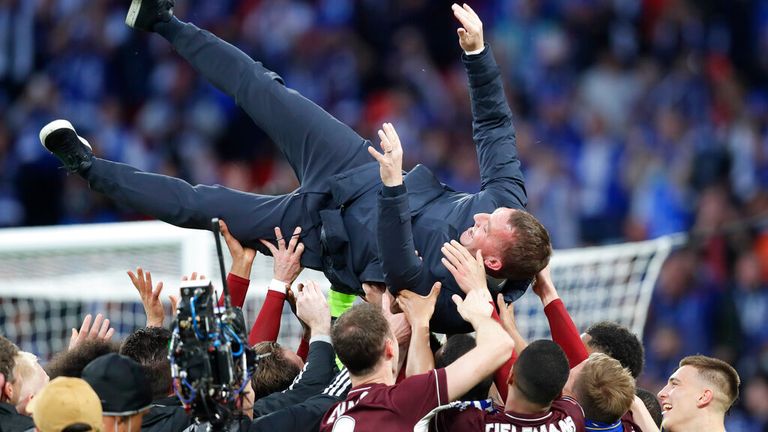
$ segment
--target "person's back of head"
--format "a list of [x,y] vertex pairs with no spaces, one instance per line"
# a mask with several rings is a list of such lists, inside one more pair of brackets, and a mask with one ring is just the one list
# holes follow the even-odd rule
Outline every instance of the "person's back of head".
[[512,229],[513,241],[505,242],[501,247],[502,267],[496,271],[486,269],[487,274],[496,278],[514,280],[526,280],[531,278],[548,265],[552,252],[552,248],[549,234],[545,227],[532,215],[526,211],[518,210],[511,213],[507,224]]
[[663,419],[661,406],[655,394],[645,389],[641,388],[636,388],[636,395],[641,399],[652,418],[655,424],[660,427]]
[[352,376],[364,376],[373,373],[379,363],[385,356],[386,339],[393,339],[389,325],[379,307],[366,303],[353,306],[337,319],[331,330],[331,337],[334,348],[339,359],[347,368]]
[[151,386],[153,399],[158,400],[173,394],[170,362],[168,357],[171,334],[170,330],[160,327],[147,327],[138,329],[129,335],[121,344],[120,353],[132,359],[141,365]]
[[514,365],[510,378],[511,384],[516,391],[510,391],[508,397],[512,397],[517,392],[529,403],[543,407],[548,407],[561,393],[570,373],[570,369],[567,357],[561,348],[555,343],[549,340],[537,340],[528,345],[521,353]]
[[96,339],[85,341],[71,349],[57,353],[47,365],[46,369],[50,378],[53,379],[61,376],[68,377],[81,377],[83,369],[93,360],[104,355],[118,352],[118,346],[110,342]]
[[574,395],[582,407],[586,419],[607,426],[615,423],[628,411],[634,400],[635,392],[635,381],[628,369],[622,367],[619,361],[602,353],[594,353],[589,356],[574,384]]
[[29,405],[37,430],[41,432],[74,432],[103,431],[102,409],[99,397],[86,381],[80,378],[60,377],[50,381],[32,400]]
[[18,412],[24,415],[28,415],[26,408],[30,400],[49,382],[49,378],[47,374],[40,365],[36,356],[28,352],[20,351],[16,357],[16,366],[13,374],[20,383],[16,397],[16,401],[15,405]]
[[628,328],[613,322],[607,321],[601,321],[590,326],[582,337],[589,353],[598,352],[604,353],[620,362],[624,368],[629,369],[635,379],[641,374],[644,366],[644,351],[642,343],[636,335],[631,332]]
[[19,352],[18,348],[13,342],[0,335],[0,402],[7,402],[15,405],[15,395],[18,391],[17,380],[13,373],[16,366],[16,359]]
[[[444,344],[435,354],[435,368],[443,368],[449,365],[474,348],[477,344],[475,338],[468,334],[456,334],[449,337]],[[488,397],[489,390],[493,381],[493,377],[487,377],[466,393],[458,398],[460,400],[482,400]]]
[[288,358],[286,350],[279,343],[266,341],[256,344],[253,348],[258,359],[258,366],[251,380],[256,400],[273,393],[282,391],[288,388],[301,370],[298,364]]
[[142,417],[150,407],[152,400],[152,391],[141,367],[137,362],[125,356],[115,353],[110,353],[94,360],[87,365],[82,373],[82,377],[94,390],[101,401],[105,429],[117,428],[118,423],[126,423],[128,432],[134,432],[140,429]]

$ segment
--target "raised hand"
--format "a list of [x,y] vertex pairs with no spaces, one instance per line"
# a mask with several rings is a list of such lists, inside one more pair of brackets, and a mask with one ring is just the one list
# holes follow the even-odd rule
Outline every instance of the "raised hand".
[[382,154],[372,146],[367,147],[369,152],[380,164],[380,176],[384,185],[390,187],[401,185],[403,181],[402,166],[403,168],[403,150],[398,136],[392,124],[390,123],[384,123],[378,133],[378,135],[381,140],[380,146],[383,152]]
[[287,245],[279,227],[274,227],[275,232],[277,247],[271,243],[265,240],[260,240],[270,251],[274,259],[273,278],[286,284],[291,285],[299,275],[303,269],[301,266],[300,259],[304,249],[303,243],[299,242],[299,236],[301,232],[301,227],[296,227]]
[[455,3],[451,7],[454,15],[462,25],[457,31],[461,48],[466,52],[471,52],[479,50],[484,47],[483,30],[482,22],[479,17],[470,6],[465,3],[461,6]]
[[475,324],[479,319],[491,317],[493,309],[492,299],[488,290],[471,290],[463,300],[459,295],[453,295],[452,299],[457,306],[457,310],[464,320],[475,326]]
[[480,290],[487,291],[487,286],[485,268],[481,251],[477,251],[474,257],[465,247],[453,239],[450,243],[445,243],[441,249],[444,256],[441,260],[443,264],[449,271],[453,275],[463,292],[468,293],[473,290]]
[[319,286],[313,281],[308,281],[300,289],[296,298],[296,308],[298,318],[309,326],[313,335],[330,335],[331,318],[329,306],[323,293]]
[[243,247],[239,241],[232,236],[224,220],[220,220],[219,223],[221,233],[224,238],[232,258],[232,265],[230,272],[235,275],[249,280],[253,262],[257,253],[255,249]]
[[104,319],[103,315],[99,313],[92,324],[92,315],[87,313],[79,330],[73,328],[68,348],[70,350],[81,344],[87,340],[95,340],[100,339],[106,341],[110,340],[115,333],[115,329],[111,328],[109,319]]
[[396,301],[404,313],[411,326],[428,326],[434,311],[437,299],[441,289],[441,282],[436,282],[427,296],[421,296],[409,290],[401,290]]
[[527,345],[527,343],[520,333],[516,325],[514,309],[514,303],[506,304],[502,293],[497,294],[497,303],[499,311],[499,315],[502,326],[506,332],[510,335],[515,343],[515,349],[519,354]]
[[532,288],[534,292],[540,299],[544,306],[545,306],[560,297],[557,292],[552,279],[549,265],[548,265],[537,274]]
[[[145,272],[141,267],[137,267],[135,275],[131,270],[127,272],[130,279],[140,296],[147,318],[146,327],[162,327],[164,322],[165,314],[164,306],[160,297],[163,287],[163,281],[158,282],[153,290],[152,276],[150,271]],[[172,314],[175,310],[176,302],[172,295],[170,297],[172,308]]]
[[361,284],[365,295],[364,300],[369,303],[377,306],[381,307],[383,302],[383,297],[387,287],[382,284],[374,284],[365,282]]

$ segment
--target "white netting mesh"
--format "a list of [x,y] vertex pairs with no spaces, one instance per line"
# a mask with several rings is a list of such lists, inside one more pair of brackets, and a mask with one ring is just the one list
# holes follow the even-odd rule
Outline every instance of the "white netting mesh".
[[[213,238],[210,232],[180,229],[160,222],[132,223],[0,230],[0,332],[25,350],[33,352],[45,359],[67,346],[71,329],[78,326],[86,313],[104,313],[117,331],[118,340],[144,324],[146,319],[137,294],[125,273],[139,265],[152,272],[154,281],[165,281],[164,294],[176,292],[180,276],[195,271],[206,274],[220,290],[221,285]],[[673,246],[673,238],[663,238],[652,241],[604,247],[557,251],[551,264],[556,286],[578,326],[582,329],[599,320],[612,320],[625,325],[641,336],[650,296],[661,265]],[[548,326],[537,297],[530,292],[516,302],[518,323],[524,335],[530,340],[549,336]],[[259,255],[254,265],[245,313],[247,323],[253,323],[272,275],[272,259]],[[299,340],[301,328],[285,306],[279,342],[295,347]],[[330,286],[321,273],[306,270],[298,280],[315,279],[326,289]]]

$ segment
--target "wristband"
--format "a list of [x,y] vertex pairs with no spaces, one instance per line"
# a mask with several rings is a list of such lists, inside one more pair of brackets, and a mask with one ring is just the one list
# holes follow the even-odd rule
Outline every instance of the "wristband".
[[283,294],[287,294],[287,287],[291,285],[273,278],[270,282],[268,289],[271,290],[276,291]]

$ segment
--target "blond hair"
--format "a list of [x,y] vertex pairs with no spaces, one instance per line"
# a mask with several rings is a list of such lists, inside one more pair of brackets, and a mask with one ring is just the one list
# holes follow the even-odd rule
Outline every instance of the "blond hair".
[[612,423],[620,419],[622,415],[628,411],[635,398],[635,381],[629,370],[621,366],[619,361],[603,353],[592,353],[576,380],[574,389],[576,397],[584,411],[585,417],[590,420],[606,423]]
[[734,368],[724,361],[714,358],[701,355],[696,355],[683,358],[679,363],[679,367],[690,366],[696,369],[700,378],[713,385],[718,391],[714,392],[714,400],[720,405],[720,409],[725,413],[732,405],[738,397],[740,381],[739,375]]

